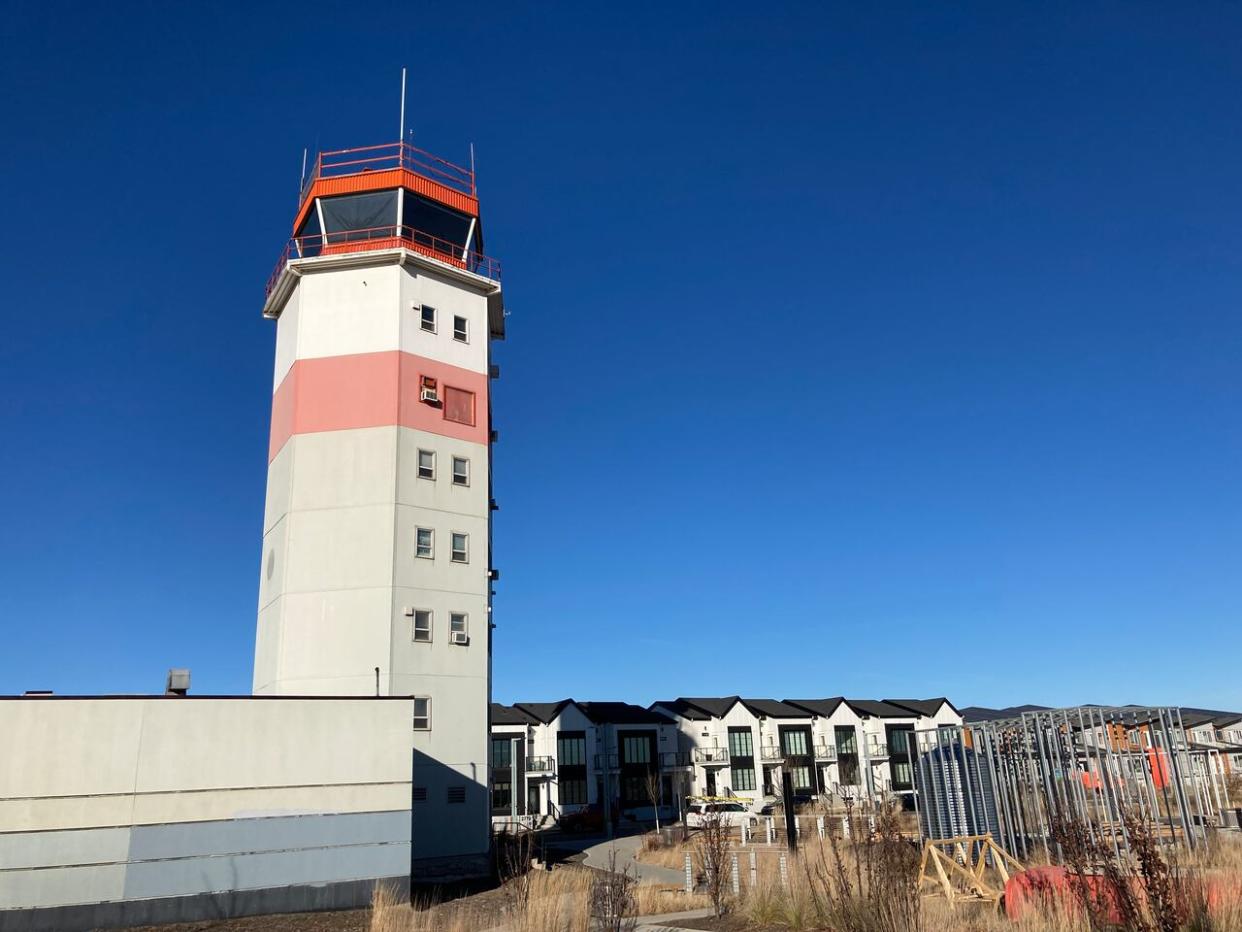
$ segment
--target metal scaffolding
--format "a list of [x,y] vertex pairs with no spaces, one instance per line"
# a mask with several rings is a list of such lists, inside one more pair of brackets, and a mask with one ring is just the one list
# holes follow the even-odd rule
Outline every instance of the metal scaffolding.
[[1131,854],[1125,816],[1132,815],[1150,824],[1164,840],[1194,850],[1207,843],[1208,830],[1223,826],[1223,811],[1231,805],[1217,751],[1190,743],[1179,708],[1084,706],[1027,712],[1015,717],[916,732],[917,803],[923,838],[928,841],[990,832],[1008,851],[1026,860],[1040,853],[1053,863],[1063,861],[1052,827],[1058,818],[1077,821],[1120,859]]

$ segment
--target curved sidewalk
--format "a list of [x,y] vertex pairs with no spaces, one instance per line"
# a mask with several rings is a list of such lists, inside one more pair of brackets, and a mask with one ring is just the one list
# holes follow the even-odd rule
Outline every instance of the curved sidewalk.
[[628,867],[640,883],[684,886],[685,878],[683,871],[637,861],[636,856],[642,845],[644,836],[632,835],[599,842],[584,849],[586,866],[603,870],[608,870],[610,853],[615,849],[616,855],[616,871],[623,871]]

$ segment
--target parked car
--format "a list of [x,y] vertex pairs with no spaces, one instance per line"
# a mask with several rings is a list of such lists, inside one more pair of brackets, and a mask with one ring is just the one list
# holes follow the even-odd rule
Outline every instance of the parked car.
[[559,819],[558,824],[562,831],[568,833],[595,833],[602,832],[604,828],[604,817],[602,808],[597,805],[591,805],[578,811],[566,814]]
[[686,825],[691,828],[701,828],[708,819],[718,817],[723,824],[730,828],[734,828],[744,824],[755,824],[757,819],[742,803],[726,802],[705,802],[691,801],[687,807],[685,817]]

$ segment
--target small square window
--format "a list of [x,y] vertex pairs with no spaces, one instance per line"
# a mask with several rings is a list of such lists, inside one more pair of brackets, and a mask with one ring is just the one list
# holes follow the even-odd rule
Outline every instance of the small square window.
[[429,479],[435,480],[435,455],[434,451],[420,449],[418,452],[418,478]]
[[469,460],[463,457],[457,457],[455,455],[452,459],[452,484],[462,486],[469,486]]
[[435,334],[436,330],[436,312],[435,308],[422,304],[420,314],[421,330]]
[[413,712],[413,728],[416,730],[430,730],[430,698],[424,697],[415,697],[413,700],[414,711]]
[[464,786],[453,786],[447,788],[446,799],[449,804],[461,804],[465,802],[466,793]]
[[468,323],[465,317],[455,315],[453,319],[453,339],[462,342],[468,342]]
[[413,640],[419,642],[430,642],[432,639],[432,612],[428,610],[415,610],[413,626]]
[[468,562],[468,535],[461,532],[453,532],[451,535],[451,559],[453,562],[464,563]]
[[450,631],[455,634],[466,634],[468,630],[468,617],[466,613],[451,612],[450,615]]
[[412,798],[414,802],[427,802],[427,788],[416,786],[412,788]]
[[433,545],[434,537],[432,528],[416,528],[416,557],[428,559],[433,559]]

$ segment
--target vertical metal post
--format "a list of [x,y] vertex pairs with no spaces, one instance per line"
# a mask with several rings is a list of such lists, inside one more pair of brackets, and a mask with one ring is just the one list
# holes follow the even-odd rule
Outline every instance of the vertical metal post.
[[515,826],[517,821],[517,797],[518,783],[517,778],[518,748],[523,738],[516,737],[510,739],[510,820]]
[[1040,821],[1040,835],[1043,841],[1043,855],[1051,862],[1052,853],[1048,846],[1048,825],[1045,820],[1035,789],[1035,776],[1032,772],[1035,767],[1035,746],[1033,746],[1032,736],[1027,732],[1025,712],[1022,716],[1022,753],[1026,760],[1026,781],[1027,798],[1031,800],[1031,805],[1035,807],[1035,813]]
[[787,890],[789,885],[787,867],[787,857],[785,853],[781,853],[779,857],[779,864],[780,882],[783,889]]
[[752,849],[749,853],[749,867],[750,887],[753,891],[757,886],[757,859],[756,852]]
[[731,882],[732,892],[736,897],[740,892],[740,885],[739,862],[737,854],[733,853],[731,861]]
[[[399,143],[404,146],[405,124],[406,92],[406,68],[403,66],[401,76],[401,93],[400,112]],[[402,160],[402,150],[399,145],[398,156],[399,164]]]
[[684,857],[684,871],[685,893],[689,896],[693,891],[693,876],[691,855],[687,853]]

